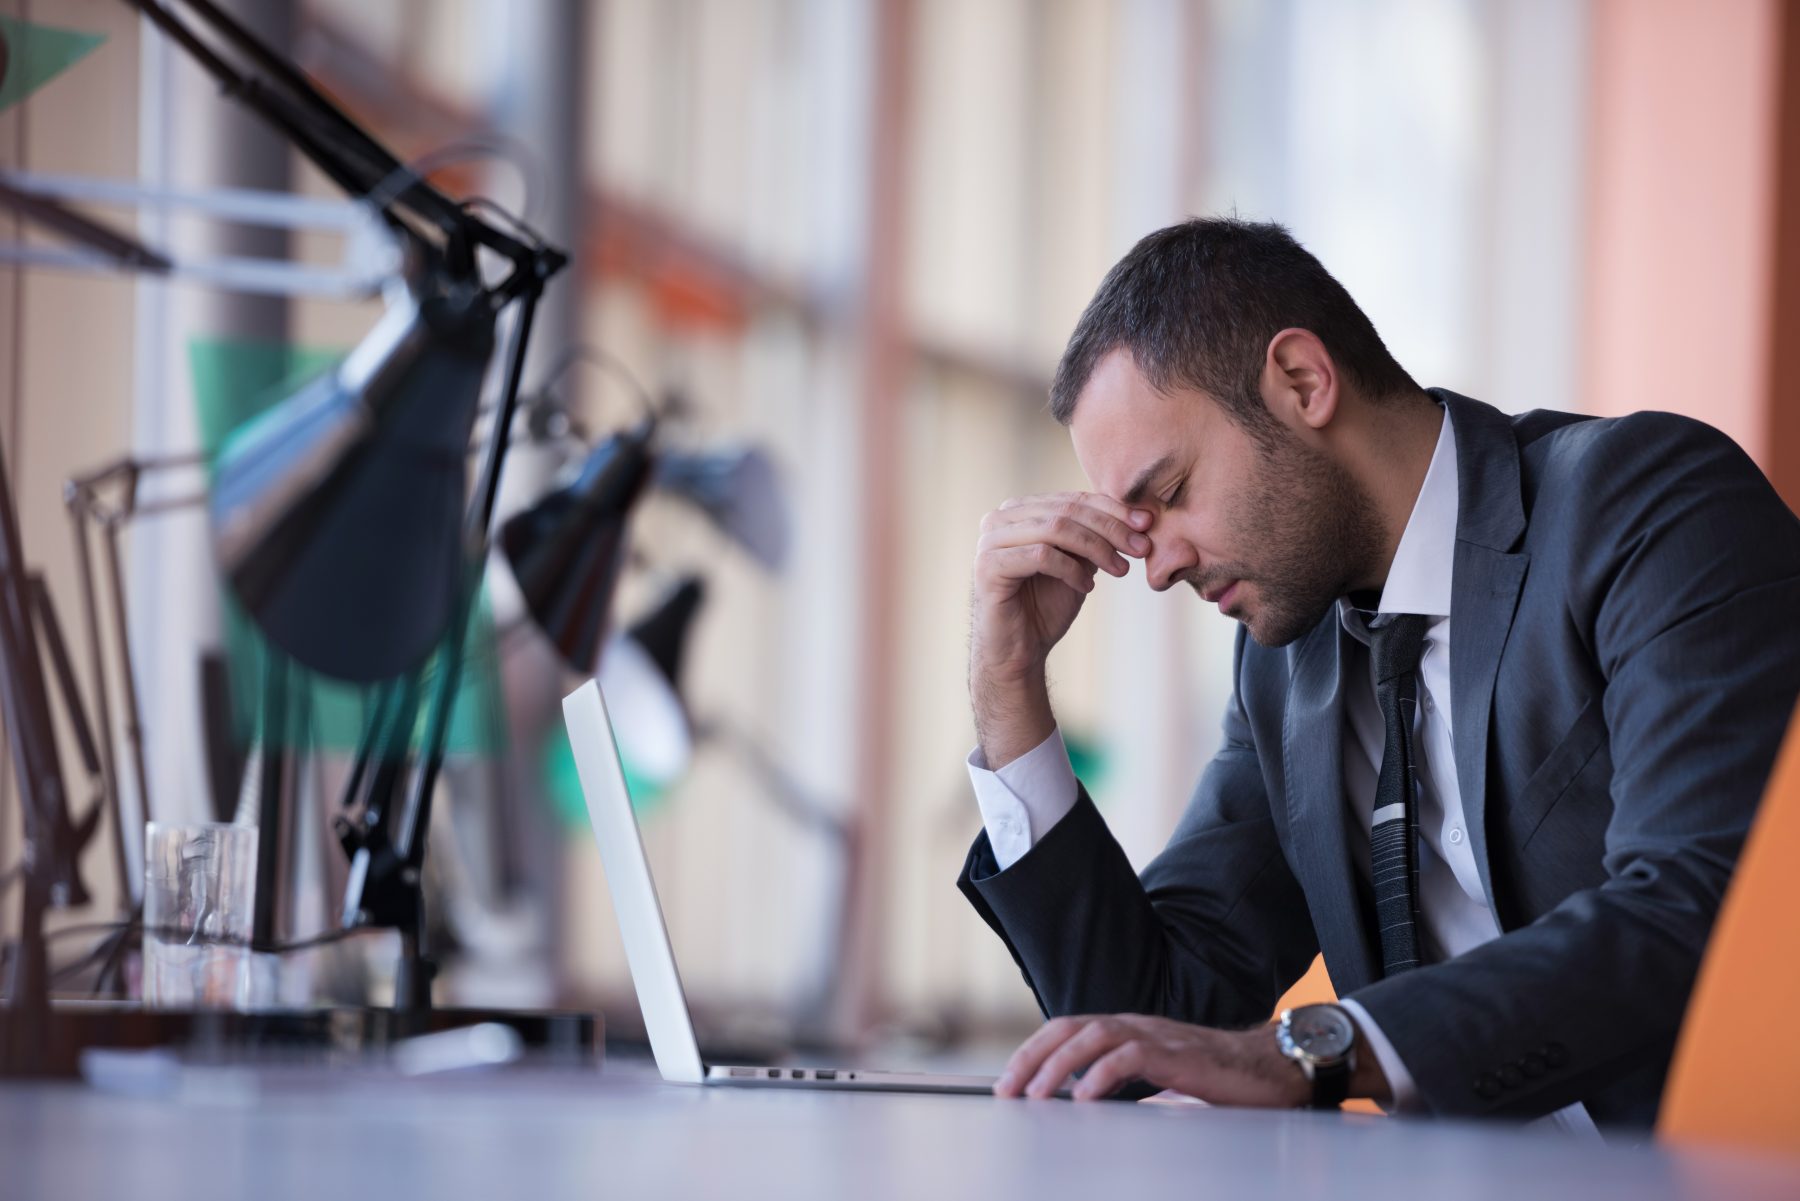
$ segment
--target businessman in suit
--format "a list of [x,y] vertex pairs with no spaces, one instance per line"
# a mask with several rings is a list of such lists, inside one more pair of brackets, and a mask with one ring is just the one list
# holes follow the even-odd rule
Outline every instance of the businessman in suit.
[[[1278,225],[1197,219],[1148,236],[1109,273],[1078,323],[1053,380],[1051,410],[1068,429],[1092,491],[1010,500],[984,518],[974,566],[970,686],[979,742],[969,766],[984,821],[959,885],[1014,955],[1049,1021],[1012,1056],[996,1092],[1045,1096],[1077,1074],[1076,1096],[1099,1097],[1134,1079],[1222,1103],[1292,1107],[1366,1096],[1403,1111],[1543,1118],[1570,1127],[1650,1125],[1698,963],[1800,686],[1800,525],[1741,450],[1707,425],[1661,413],[1600,420],[1542,411],[1516,416],[1410,379],[1344,288]],[[1068,766],[1050,703],[1044,662],[1102,573],[1123,578],[1134,558],[1158,592],[1182,585],[1241,623],[1221,741],[1165,850],[1138,876]],[[1321,951],[1341,1002],[1267,1023],[1276,1001]]]

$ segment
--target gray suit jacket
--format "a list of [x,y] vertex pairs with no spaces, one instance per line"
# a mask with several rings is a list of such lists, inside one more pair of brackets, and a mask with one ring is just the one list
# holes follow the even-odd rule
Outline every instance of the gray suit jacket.
[[1382,980],[1370,892],[1341,778],[1344,656],[1367,652],[1342,630],[1335,609],[1292,646],[1268,650],[1239,635],[1223,737],[1166,849],[1137,877],[1087,795],[1016,864],[1000,873],[983,832],[970,852],[959,886],[1011,949],[1046,1014],[1140,1011],[1223,1027],[1257,1025],[1321,950],[1337,992],[1363,1004],[1404,1059],[1426,1104],[1437,1114],[1538,1116],[1580,1100],[1600,1123],[1652,1124],[1676,1034],[1705,943],[1800,688],[1800,523],[1731,440],[1695,421],[1653,412],[1606,420],[1538,411],[1515,418],[1453,393],[1434,391],[1455,424],[1460,506],[1453,574],[1451,680],[1456,765],[1471,838],[1501,937],[1451,960]]

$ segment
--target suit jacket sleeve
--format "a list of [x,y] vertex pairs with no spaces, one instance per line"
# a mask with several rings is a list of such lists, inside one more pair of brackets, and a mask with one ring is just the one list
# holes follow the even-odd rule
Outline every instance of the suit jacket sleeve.
[[[1605,681],[1599,704],[1612,766],[1610,781],[1557,803],[1612,803],[1605,834],[1602,883],[1574,892],[1542,917],[1454,959],[1388,979],[1354,992],[1406,1062],[1427,1105],[1438,1113],[1541,1115],[1581,1099],[1647,1061],[1665,1067],[1707,939],[1800,688],[1800,527],[1757,470],[1729,440],[1704,426],[1657,413],[1617,421],[1595,436],[1555,502],[1541,486],[1533,518],[1573,521],[1577,552],[1569,556],[1568,611]],[[1526,855],[1556,856],[1560,848],[1527,844]]]
[[1210,1025],[1245,1026],[1265,1021],[1282,993],[1304,971],[1318,947],[1304,899],[1278,844],[1249,728],[1235,695],[1225,715],[1223,745],[1204,773],[1169,845],[1138,878],[1084,788],[1075,807],[1010,868],[999,872],[984,831],[976,838],[958,886],[1008,946],[1046,1015],[1129,1012],[1157,1014]]

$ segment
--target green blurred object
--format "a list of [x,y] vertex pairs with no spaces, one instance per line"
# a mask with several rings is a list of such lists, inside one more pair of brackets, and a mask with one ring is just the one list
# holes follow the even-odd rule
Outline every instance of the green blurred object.
[[[541,761],[544,785],[554,812],[569,829],[586,831],[591,828],[584,796],[565,727],[558,721],[546,733]],[[668,789],[640,775],[626,761],[624,772],[634,812],[642,816],[659,809]]]
[[202,451],[211,458],[236,426],[266,410],[307,380],[338,363],[347,352],[340,349],[296,346],[280,341],[239,338],[198,338],[189,341],[189,358]]
[[33,92],[89,54],[106,40],[104,35],[55,28],[0,15],[0,71],[0,110],[4,110]]
[[[345,351],[258,339],[196,338],[188,346],[201,450],[210,461],[234,429],[292,394],[300,384],[339,363]],[[498,646],[489,599],[484,587],[469,627],[457,700],[452,710],[447,752],[490,755],[504,751],[507,736],[498,666]],[[289,661],[288,711],[304,718],[287,723],[312,749],[355,753],[372,712],[379,685],[364,686],[316,677]],[[246,745],[256,733],[268,644],[227,587],[219,589],[236,736]],[[417,748],[423,731],[423,705],[411,744]],[[434,674],[441,650],[423,668],[427,682]]]
[[1110,756],[1102,741],[1065,730],[1063,735],[1065,747],[1074,773],[1087,790],[1091,796],[1099,796],[1108,773]]

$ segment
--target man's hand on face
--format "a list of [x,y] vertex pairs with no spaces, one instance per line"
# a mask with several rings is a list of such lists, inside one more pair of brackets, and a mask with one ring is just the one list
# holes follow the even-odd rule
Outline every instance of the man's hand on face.
[[1021,675],[1041,667],[1049,651],[1068,629],[1100,570],[1122,577],[1128,572],[1127,556],[1144,558],[1151,546],[1145,531],[1152,516],[1097,493],[1067,492],[1010,499],[983,518],[974,569],[975,640],[982,666],[993,672]]
[[1043,667],[1049,652],[1068,630],[1100,570],[1122,577],[1129,571],[1127,557],[1144,558],[1151,548],[1146,531],[1153,515],[1096,493],[1070,492],[1010,499],[984,517],[975,557],[972,596],[971,685],[978,731],[992,767],[999,767],[1048,736],[1052,723],[1043,689]]
[[1171,1089],[1216,1104],[1269,1107],[1298,1107],[1311,1100],[1311,1085],[1299,1067],[1279,1052],[1273,1025],[1246,1031],[1224,1031],[1146,1015],[1060,1017],[1046,1023],[1014,1053],[993,1090],[998,1097],[1052,1097],[1074,1073],[1087,1069],[1072,1091],[1076,1099],[1102,1099],[1130,1081],[1141,1080],[1161,1089]]

